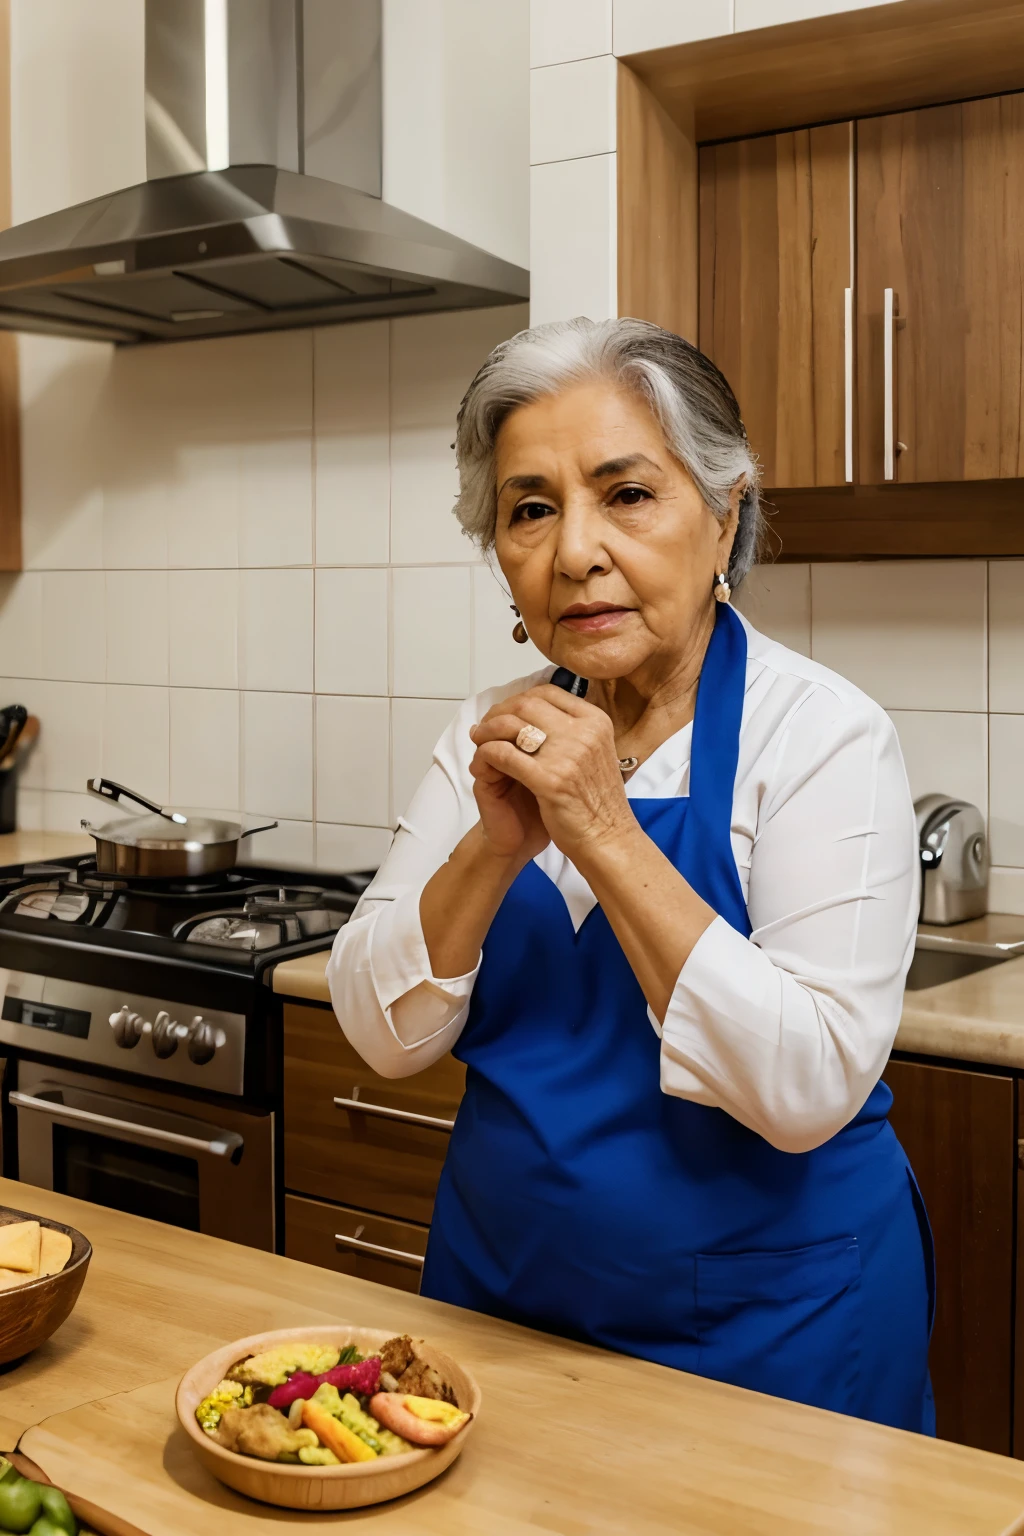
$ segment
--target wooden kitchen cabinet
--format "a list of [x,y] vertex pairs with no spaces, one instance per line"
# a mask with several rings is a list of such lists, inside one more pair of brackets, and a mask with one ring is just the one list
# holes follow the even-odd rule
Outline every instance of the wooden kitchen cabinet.
[[904,445],[895,457],[892,477],[901,482],[944,482],[1024,476],[1022,357],[1024,350],[1024,173],[1024,95],[1013,94],[866,119],[857,125],[857,255],[859,479],[870,484],[883,480],[886,391],[884,292],[891,288],[898,302],[892,366],[894,438]]
[[931,1221],[936,1253],[936,1312],[930,1357],[939,1437],[1003,1454],[1013,1453],[1015,1218],[1017,1140],[1014,1078],[904,1061],[890,1061],[884,1076],[894,1095],[890,1120],[915,1172]]
[[449,1139],[447,1129],[453,1121],[464,1089],[465,1069],[450,1056],[412,1077],[386,1080],[374,1072],[349,1045],[330,1009],[289,1004],[284,1007],[284,1168],[286,1189],[394,1219],[428,1225]]
[[423,1225],[396,1221],[346,1207],[287,1194],[285,1201],[286,1255],[301,1261],[413,1293],[418,1293],[429,1228]]
[[699,156],[699,346],[724,372],[739,399],[750,441],[759,458],[766,486],[842,486],[846,479],[846,290],[851,284],[851,192],[853,124],[841,123],[704,147]]

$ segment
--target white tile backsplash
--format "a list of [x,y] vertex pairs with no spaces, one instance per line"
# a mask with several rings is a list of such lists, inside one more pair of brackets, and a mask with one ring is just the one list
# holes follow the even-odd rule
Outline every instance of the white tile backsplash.
[[238,494],[238,565],[245,567],[274,567],[307,566],[313,562],[313,496],[312,475],[313,449],[311,432],[293,436],[270,438],[246,443],[240,453],[240,478]]
[[175,688],[170,690],[170,801],[182,809],[204,808],[218,812],[236,812],[240,802],[239,697],[237,691]]
[[51,679],[84,682],[103,682],[106,675],[106,648],[103,616],[105,591],[104,572],[89,570],[85,571],[46,571],[41,574],[42,630],[42,675]]
[[473,693],[509,682],[539,669],[547,664],[546,659],[529,640],[520,646],[511,636],[516,621],[510,607],[510,597],[489,565],[481,565],[472,570],[472,650],[471,689]]
[[248,570],[240,573],[239,675],[241,687],[250,690],[312,692],[313,686],[313,570]]
[[978,806],[983,815],[987,814],[989,785],[988,742],[988,715],[981,713],[970,714],[933,711],[891,710],[890,715],[898,734],[913,798],[934,792],[964,799]]
[[104,691],[102,774],[162,804],[170,801],[170,690],[162,687],[111,684]]
[[992,862],[998,865],[1024,868],[1024,794],[1022,790],[1024,754],[1024,715],[992,714],[989,724],[990,780],[990,837]]
[[392,690],[395,695],[426,698],[442,696],[459,699],[469,694],[471,674],[470,569],[465,567],[399,567],[392,570],[393,675]]
[[318,565],[356,566],[364,564],[386,564],[390,557],[390,415],[389,390],[391,326],[384,320],[328,328],[314,333],[315,431],[316,558]]
[[394,836],[390,828],[326,823],[317,823],[315,829],[315,852],[317,865],[323,869],[345,872],[372,870],[378,868],[386,856]]
[[315,688],[318,693],[387,695],[389,688],[388,570],[380,568],[358,569],[327,568],[317,570],[315,584]]
[[811,654],[811,600],[810,567],[805,564],[767,564],[754,567],[735,596],[735,606],[757,630],[786,647],[807,656]]
[[238,647],[239,573],[235,570],[175,571],[168,574],[170,624],[169,629],[169,678],[171,685],[179,687],[236,689],[239,684]]
[[6,676],[37,677],[42,676],[42,575],[35,572],[26,572],[20,575],[0,573],[0,672]]
[[420,782],[430,766],[435,745],[452,720],[456,707],[451,700],[394,698],[392,702],[392,771],[393,821],[405,814]]
[[616,147],[616,104],[617,62],[610,54],[599,57],[531,69],[531,118],[530,160],[532,165],[613,152]]
[[598,321],[618,314],[616,243],[616,154],[604,154],[531,167],[531,321],[534,325],[583,315]]
[[106,676],[108,682],[167,685],[169,678],[169,597],[168,576],[165,571],[134,570],[130,571],[107,571],[105,579],[106,641]]
[[986,564],[981,561],[952,560],[822,564],[812,567],[812,655],[815,660],[845,676],[888,709],[983,711],[987,710]]
[[[279,820],[277,826],[244,839],[241,845],[240,858],[241,863],[277,865],[284,868],[313,869],[315,865],[315,840],[313,823],[306,821]],[[249,817],[247,824],[254,824]]]
[[1001,713],[1024,712],[1024,560],[990,562],[989,569],[989,704],[993,711]]
[[37,748],[42,767],[42,786],[45,790],[84,792],[86,780],[97,773],[103,754],[105,688],[101,685],[65,682],[46,682],[38,699],[28,706],[45,721],[45,728],[41,730]]
[[477,557],[476,550],[463,534],[451,511],[458,491],[453,445],[457,409],[469,382],[494,345],[529,324],[526,306],[472,311],[459,315],[412,316],[391,328],[391,560],[398,564],[472,563]]
[[319,695],[316,700],[316,820],[320,821],[382,827],[390,822],[390,705],[388,699],[342,697]]
[[242,695],[242,807],[249,814],[311,823],[313,812],[313,698],[310,694],[250,692]]
[[530,0],[530,64],[534,68],[610,53],[612,49],[612,0]]

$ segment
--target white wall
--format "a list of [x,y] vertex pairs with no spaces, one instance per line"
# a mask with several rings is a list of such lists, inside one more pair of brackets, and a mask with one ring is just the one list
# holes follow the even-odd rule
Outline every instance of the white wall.
[[[888,709],[898,729],[915,797],[934,789],[970,799],[988,815],[994,868],[991,897],[992,909],[1024,913],[1024,577],[1024,561],[914,561],[767,567],[754,572],[739,602],[761,628],[852,679]],[[598,319],[617,314],[614,73],[616,56],[859,7],[869,0],[531,0],[531,82],[532,318],[537,322],[585,312]]]
[[[135,349],[22,337],[25,572],[0,579],[0,696],[26,703],[44,722],[22,793],[22,826],[70,831],[99,808],[83,791],[86,778],[100,772],[188,809],[280,818],[282,828],[255,840],[255,856],[345,868],[377,862],[458,698],[537,664],[512,643],[507,599],[450,516],[456,478],[451,445],[457,401],[488,349],[527,322],[524,307]],[[141,0],[14,0],[14,196],[19,221],[143,176]],[[441,57],[465,73],[500,40],[504,73],[479,137],[493,163],[509,162],[500,197],[485,183],[475,207],[469,189],[474,164],[448,123],[434,199],[413,210],[514,260],[526,226],[526,4],[484,2],[469,37],[442,36]],[[485,100],[480,87],[459,106],[464,129]],[[394,131],[384,174],[397,186],[400,163]],[[394,95],[387,120],[411,138]]]

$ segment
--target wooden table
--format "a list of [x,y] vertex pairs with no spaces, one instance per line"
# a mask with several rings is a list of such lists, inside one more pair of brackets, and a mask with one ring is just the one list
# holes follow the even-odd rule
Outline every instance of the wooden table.
[[162,1454],[154,1459],[152,1508],[173,1509],[181,1533],[229,1529],[240,1534],[273,1525],[283,1532],[325,1523],[317,1516],[286,1516],[200,1484],[171,1413],[174,1378],[216,1345],[258,1330],[339,1319],[428,1335],[476,1373],[485,1395],[482,1419],[461,1460],[432,1488],[385,1508],[345,1516],[346,1527],[398,1536],[552,1536],[663,1536],[667,1532],[759,1536],[808,1536],[825,1531],[864,1536],[1002,1536],[1024,1529],[1024,1464],[790,1404],[549,1337],[275,1256],[113,1212],[7,1180],[0,1180],[0,1202],[56,1217],[82,1229],[96,1252],[78,1309],[48,1345],[0,1379],[0,1448],[11,1448],[27,1427],[91,1401],[134,1391],[134,1396],[73,1415],[81,1456],[112,1509],[123,1498],[121,1472],[129,1467],[131,1430],[115,1445],[117,1423],[147,1420],[159,1432]]

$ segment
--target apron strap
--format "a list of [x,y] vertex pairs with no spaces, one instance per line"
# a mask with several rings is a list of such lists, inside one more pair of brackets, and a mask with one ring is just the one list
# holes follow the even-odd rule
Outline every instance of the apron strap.
[[[735,927],[749,937],[750,926],[741,884],[731,846],[731,822],[746,681],[747,636],[740,618],[727,603],[717,604],[716,620],[698,683],[691,747],[689,807],[682,835],[695,890]],[[723,904],[722,893],[729,893]]]

